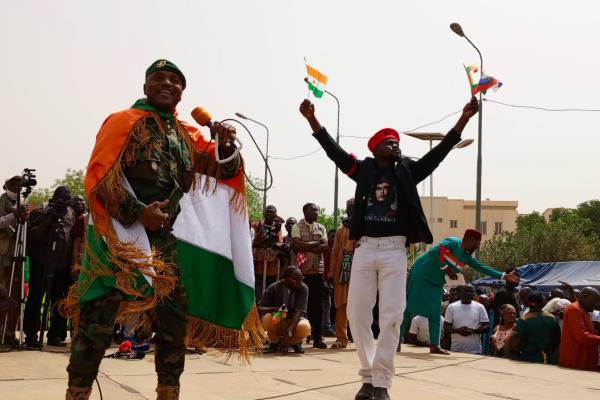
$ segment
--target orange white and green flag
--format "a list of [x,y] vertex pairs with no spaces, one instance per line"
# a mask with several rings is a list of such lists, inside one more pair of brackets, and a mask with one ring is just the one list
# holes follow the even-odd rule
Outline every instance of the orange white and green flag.
[[314,68],[306,64],[307,72],[307,81],[309,90],[312,91],[313,95],[317,98],[322,98],[328,78],[323,74]]

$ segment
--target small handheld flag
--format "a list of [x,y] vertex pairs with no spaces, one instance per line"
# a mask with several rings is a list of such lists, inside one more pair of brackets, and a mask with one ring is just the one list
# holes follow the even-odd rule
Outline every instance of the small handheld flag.
[[480,92],[486,94],[487,90],[491,88],[496,91],[503,85],[500,81],[493,77],[485,75],[482,71],[478,84],[477,82],[476,84],[472,74],[478,72],[478,68],[472,65],[468,66],[463,65],[467,74],[469,82],[471,88],[471,92],[472,96]]
[[311,91],[316,98],[321,98],[323,95],[325,89],[324,88],[327,83],[328,78],[323,74],[314,68],[306,64],[307,72],[307,80],[309,91]]

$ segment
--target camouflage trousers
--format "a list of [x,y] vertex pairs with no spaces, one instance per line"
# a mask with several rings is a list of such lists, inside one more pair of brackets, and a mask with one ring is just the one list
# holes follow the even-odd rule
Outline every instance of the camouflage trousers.
[[[79,326],[71,347],[70,361],[67,369],[69,377],[69,386],[82,387],[91,387],[97,375],[100,364],[106,349],[111,345],[113,329],[119,306],[125,295],[117,289],[112,289],[108,294],[98,299],[82,304],[81,309]],[[160,302],[154,309],[147,312],[152,321],[152,328],[155,333],[155,365],[159,384],[170,386],[179,386],[179,379],[184,369],[184,365],[186,349],[184,342],[187,331],[186,311],[187,300],[183,286],[179,281],[171,297]],[[164,239],[149,234],[151,244],[160,249],[164,259],[176,266],[177,257],[174,237],[170,235]]]

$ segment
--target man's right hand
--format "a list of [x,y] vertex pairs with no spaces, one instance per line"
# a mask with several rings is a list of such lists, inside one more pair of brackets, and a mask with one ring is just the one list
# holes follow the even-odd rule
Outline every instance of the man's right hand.
[[308,120],[315,118],[315,108],[313,103],[307,99],[305,99],[301,104],[299,109],[301,114]]
[[26,206],[24,205],[20,205],[18,208],[13,211],[14,216],[20,220],[24,220],[27,216],[28,214],[28,210]]
[[313,132],[318,132],[321,128],[321,126],[317,119],[315,115],[315,107],[313,103],[306,98],[301,104],[299,108],[300,112],[307,120],[312,128]]
[[470,336],[472,333],[471,329],[470,329],[466,327],[461,327],[457,329],[455,329],[455,333],[457,333],[463,336]]
[[505,275],[504,278],[507,282],[514,284],[518,284],[520,281],[520,277],[514,273],[514,271],[510,273]]
[[157,231],[163,228],[165,223],[169,220],[169,214],[162,211],[169,203],[168,199],[161,202],[155,201],[149,205],[142,211],[138,217],[139,221],[148,229],[151,231]]

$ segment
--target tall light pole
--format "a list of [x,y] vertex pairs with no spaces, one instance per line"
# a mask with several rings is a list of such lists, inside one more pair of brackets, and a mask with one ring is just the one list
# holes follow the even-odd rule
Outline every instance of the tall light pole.
[[[482,94],[480,91],[479,96],[479,104],[478,127],[478,141],[477,166],[476,199],[476,213],[475,220],[476,218],[475,226],[477,230],[481,230],[481,193],[482,171],[482,115],[483,109]],[[481,52],[465,34],[461,26],[457,23],[450,24],[450,29],[457,35],[466,39],[477,52],[480,58],[480,74],[483,74],[483,60]],[[475,256],[478,256],[479,251],[478,249]]]
[[264,124],[260,122],[248,117],[243,114],[236,112],[235,114],[240,118],[251,121],[265,128],[266,132],[266,138],[265,157],[264,180],[264,186],[265,190],[263,192],[263,215],[266,209],[267,191],[267,177],[268,169],[269,147],[269,131],[268,127]]
[[[441,133],[411,132],[403,132],[407,135],[421,140],[425,140],[429,141],[430,147],[430,152],[432,149],[432,145],[433,141],[437,141],[442,140],[446,135]],[[432,235],[434,235],[435,231],[434,206],[433,208],[433,173],[431,173],[430,177],[430,192],[429,190],[430,197],[429,201],[430,215],[430,221],[431,225]],[[460,142],[454,146],[455,149],[459,149],[464,148],[468,146],[473,143],[473,139],[465,139]]]
[[[338,225],[338,197],[339,185],[338,176],[339,168],[335,167],[334,188],[334,228],[337,229]],[[337,117],[336,138],[336,142],[339,146],[339,142],[340,134],[339,136],[340,114],[340,104],[338,98],[330,92],[326,90],[323,91],[331,96],[335,100],[337,104]]]

